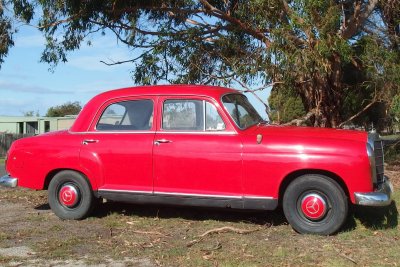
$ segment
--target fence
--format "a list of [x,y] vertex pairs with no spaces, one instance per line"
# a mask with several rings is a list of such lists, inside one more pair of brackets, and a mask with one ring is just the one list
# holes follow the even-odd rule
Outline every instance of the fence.
[[4,133],[0,133],[0,157],[4,157],[5,156],[13,141],[25,137],[32,136],[32,134],[14,134]]

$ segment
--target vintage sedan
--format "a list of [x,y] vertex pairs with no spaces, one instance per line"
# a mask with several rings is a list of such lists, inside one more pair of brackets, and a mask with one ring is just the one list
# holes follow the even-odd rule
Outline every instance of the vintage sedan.
[[82,219],[89,215],[98,199],[138,203],[149,203],[200,206],[254,210],[275,210],[280,204],[288,221],[297,232],[327,235],[337,232],[347,218],[349,205],[385,206],[391,203],[392,186],[384,174],[383,147],[378,135],[360,131],[267,125],[242,93],[236,90],[218,87],[183,85],[169,85],[118,89],[100,94],[87,103],[69,130],[52,132],[16,141],[9,150],[6,163],[7,176],[1,177],[0,184],[9,187],[19,186],[40,190],[48,190],[48,201],[55,214],[63,219]]

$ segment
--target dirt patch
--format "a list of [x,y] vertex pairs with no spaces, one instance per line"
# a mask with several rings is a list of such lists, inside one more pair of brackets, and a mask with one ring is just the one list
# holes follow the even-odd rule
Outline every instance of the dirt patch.
[[281,211],[269,212],[237,212],[226,210],[130,205],[111,202],[102,204],[90,218],[79,221],[64,221],[55,216],[48,207],[46,191],[35,191],[20,189],[0,189],[0,265],[13,266],[194,266],[311,266],[351,266],[356,264],[363,266],[398,266],[400,262],[400,233],[398,225],[399,216],[396,205],[400,200],[400,168],[396,166],[386,168],[396,190],[394,197],[396,202],[388,208],[355,208],[346,225],[341,232],[334,236],[325,237],[296,234],[287,223]]
[[1,248],[0,249],[0,256],[7,257],[12,257],[25,258],[35,254],[31,248],[25,246],[21,246],[19,247]]

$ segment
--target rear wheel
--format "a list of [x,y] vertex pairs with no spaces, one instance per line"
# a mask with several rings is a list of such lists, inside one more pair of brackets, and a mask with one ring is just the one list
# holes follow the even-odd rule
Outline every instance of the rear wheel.
[[92,189],[89,183],[83,175],[75,171],[65,170],[56,174],[49,184],[48,195],[49,204],[54,213],[59,217],[63,219],[82,219],[88,216],[92,210],[96,201],[93,194]]
[[290,183],[284,194],[283,201],[283,207],[284,213],[288,221],[295,230],[300,233],[327,235],[337,232],[346,220],[348,212],[348,204],[346,195],[337,182],[330,178],[322,175],[303,175]]

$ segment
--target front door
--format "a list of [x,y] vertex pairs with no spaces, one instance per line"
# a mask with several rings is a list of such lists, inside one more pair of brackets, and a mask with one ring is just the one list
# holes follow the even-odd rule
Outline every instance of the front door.
[[159,102],[161,115],[154,141],[154,193],[164,195],[181,195],[186,197],[209,198],[242,198],[242,160],[241,156],[242,146],[239,136],[227,123],[226,117],[222,116],[214,102],[208,98],[190,97],[162,97]]
[[97,186],[100,191],[131,192],[137,192],[152,193],[153,186],[152,169],[153,165],[152,153],[155,131],[155,127],[153,122],[154,114],[155,98],[150,96],[137,98],[133,97],[112,101],[103,105],[102,110],[95,120],[88,132],[84,134],[83,142],[80,155],[80,161],[82,166],[89,171],[96,178]]

